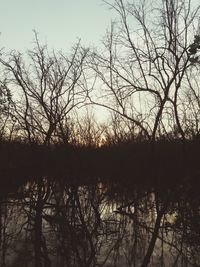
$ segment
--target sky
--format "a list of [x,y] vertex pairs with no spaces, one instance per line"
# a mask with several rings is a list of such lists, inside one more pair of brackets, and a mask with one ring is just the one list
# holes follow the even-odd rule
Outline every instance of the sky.
[[43,42],[47,43],[51,48],[58,49],[63,49],[71,47],[80,38],[83,45],[97,45],[102,40],[106,30],[109,26],[112,18],[112,13],[102,0],[0,0],[1,15],[0,16],[0,30],[1,34],[0,39],[0,47],[5,47],[6,49],[14,49],[24,51],[32,46],[33,38],[33,30],[36,30],[39,34],[39,39]]
[[[111,20],[115,18],[115,13],[101,0],[0,0],[0,33],[0,50],[3,46],[5,52],[14,49],[23,52],[34,47],[33,41],[34,37],[33,30],[36,30],[39,34],[39,39],[42,44],[47,43],[50,50],[62,50],[69,53],[69,49],[81,38],[81,43],[86,46],[94,45],[98,47],[106,32],[106,29],[109,27]],[[199,0],[192,0],[193,5],[199,5]]]
[[[0,39],[0,48],[4,47],[7,49],[25,50],[31,47],[34,39],[33,30],[36,30],[39,34],[39,38],[42,43],[47,43],[51,49],[52,48],[60,50],[68,49],[80,38],[83,45],[99,45],[100,42],[105,34],[106,30],[109,26],[112,19],[114,19],[114,11],[111,11],[108,6],[101,0],[0,0],[0,30],[1,34]],[[192,0],[193,5],[199,5],[199,0]]]
[[[102,0],[0,0],[0,34],[0,49],[4,47],[4,51],[15,50],[23,52],[34,47],[34,35],[33,30],[35,30],[39,33],[38,37],[42,45],[47,42],[49,49],[62,50],[65,52],[69,52],[70,48],[81,38],[81,43],[86,46],[92,45],[97,46],[100,44],[113,17],[112,11],[109,8]],[[105,109],[98,108],[98,114],[103,120],[105,112]]]

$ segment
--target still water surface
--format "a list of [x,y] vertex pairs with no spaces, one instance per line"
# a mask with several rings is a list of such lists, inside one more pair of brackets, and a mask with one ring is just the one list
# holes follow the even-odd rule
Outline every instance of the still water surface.
[[115,182],[73,183],[69,183],[61,179],[51,179],[44,176],[26,183],[18,189],[17,193],[10,192],[7,196],[1,197],[0,208],[0,252],[1,266],[26,267],[64,267],[117,266],[132,267],[157,266],[161,267],[184,266],[200,266],[200,198],[198,190],[195,186],[182,185],[174,187],[164,187],[157,189],[152,186],[139,186]]

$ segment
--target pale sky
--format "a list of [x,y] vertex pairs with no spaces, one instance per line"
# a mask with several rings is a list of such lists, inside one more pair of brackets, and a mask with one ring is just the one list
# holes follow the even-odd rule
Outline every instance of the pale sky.
[[[1,34],[0,39],[0,48],[5,47],[6,50],[13,49],[24,51],[25,50],[32,47],[33,35],[33,30],[36,30],[39,34],[39,38],[42,43],[47,43],[50,48],[66,50],[68,49],[80,38],[83,45],[99,45],[105,34],[106,30],[109,26],[112,19],[114,19],[115,13],[109,9],[107,5],[101,0],[0,0],[0,30]],[[192,0],[192,4],[199,5],[199,0]]]
[[1,34],[0,39],[0,47],[5,47],[6,51],[8,49],[25,50],[32,46],[33,36],[33,30],[39,31],[39,37],[42,42],[46,42],[51,48],[60,49],[70,48],[80,37],[84,45],[97,44],[101,41],[112,18],[112,13],[104,3],[102,0],[0,0],[0,8],[1,12],[0,17],[0,30]]
[[[106,30],[110,25],[111,20],[114,19],[115,15],[114,11],[111,11],[107,5],[101,0],[0,0],[0,50],[3,46],[6,52],[13,48],[22,52],[33,47],[33,41],[34,37],[33,30],[36,30],[39,34],[39,39],[42,44],[47,43],[50,49],[61,50],[67,52],[78,39],[81,38],[81,43],[86,46],[92,45],[99,46],[105,34]],[[199,0],[192,0],[193,5],[199,5]]]

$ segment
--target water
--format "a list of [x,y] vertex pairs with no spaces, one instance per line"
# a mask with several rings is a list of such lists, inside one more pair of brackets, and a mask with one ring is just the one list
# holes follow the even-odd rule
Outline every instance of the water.
[[110,266],[128,267],[149,266],[169,267],[174,266],[200,266],[200,199],[198,188],[194,185],[165,186],[157,188],[150,186],[141,186],[134,184],[125,184],[120,182],[106,181],[102,182],[98,181],[92,183],[68,182],[63,179],[51,179],[47,177],[40,177],[25,183],[19,187],[17,193],[11,192],[1,198],[0,207],[0,227],[1,231],[0,242],[1,266],[26,267],[48,267],[52,266],[61,267],[67,266],[71,267]]

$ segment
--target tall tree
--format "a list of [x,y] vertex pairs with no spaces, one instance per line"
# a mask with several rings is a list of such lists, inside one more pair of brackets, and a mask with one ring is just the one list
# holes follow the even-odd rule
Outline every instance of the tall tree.
[[35,142],[39,142],[49,146],[52,140],[58,138],[55,136],[59,133],[63,134],[63,139],[65,138],[63,127],[67,117],[72,110],[84,101],[84,92],[81,80],[87,50],[80,47],[80,43],[78,43],[73,47],[70,55],[64,55],[62,52],[58,53],[52,52],[50,53],[46,45],[41,45],[38,39],[38,36],[35,32],[35,47],[24,55],[16,51],[12,52],[7,56],[0,58],[0,61],[4,68],[6,74],[7,86],[10,90],[15,92],[15,104],[14,102],[15,110],[14,115],[18,123],[22,136],[26,137],[30,143]]
[[11,93],[7,86],[7,81],[4,77],[0,82],[0,139],[1,139],[5,136],[6,132],[6,128],[8,123],[10,113],[11,99]]
[[189,86],[187,80],[187,72],[191,67],[193,63],[194,54],[199,45],[197,36],[193,45],[193,38],[198,25],[199,7],[193,8],[192,0],[185,1],[173,0],[147,1],[137,1],[115,0],[107,3],[118,15],[116,21],[112,23],[111,28],[107,33],[102,51],[94,51],[91,56],[90,65],[94,71],[96,84],[103,92],[103,101],[95,100],[89,95],[90,100],[94,103],[108,108],[116,112],[136,125],[139,132],[144,134],[149,139],[155,140],[159,133],[163,133],[169,131],[171,122],[177,130],[179,136],[185,140],[184,122],[180,108],[181,100],[184,90],[188,90]]

